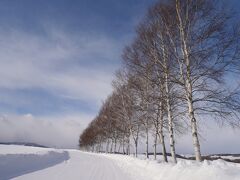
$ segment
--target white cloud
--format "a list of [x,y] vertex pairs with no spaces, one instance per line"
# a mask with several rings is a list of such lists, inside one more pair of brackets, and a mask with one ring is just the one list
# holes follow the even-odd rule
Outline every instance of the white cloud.
[[71,115],[67,115],[62,117],[35,117],[29,113],[25,115],[5,115],[0,117],[0,142],[31,142],[51,147],[66,148],[77,148],[78,144],[78,139],[81,132],[87,125],[87,124],[93,117],[92,115],[82,114]]
[[[34,109],[36,103],[43,103],[30,98],[22,97],[20,91],[21,90],[41,89],[58,98],[65,98],[79,100],[83,103],[88,103],[88,106],[99,107],[101,103],[112,90],[111,83],[116,66],[116,62],[121,50],[121,42],[115,40],[105,36],[97,35],[96,36],[80,33],[74,35],[51,28],[46,27],[44,34],[33,34],[25,32],[13,30],[0,29],[0,87],[4,93],[0,95],[1,100],[0,102],[8,106],[0,108],[2,113],[16,113],[14,107],[21,108],[32,106]],[[88,122],[94,117],[90,114],[77,114],[76,109],[72,110],[66,105],[66,112],[56,112],[52,114],[60,114],[64,116],[54,117],[44,117],[29,115],[9,115],[2,116],[0,113],[0,141],[16,141],[33,142],[48,146],[65,147],[77,147],[79,135]],[[14,97],[9,91],[14,92]],[[85,110],[78,109],[81,113]],[[38,109],[38,114],[41,114]],[[38,108],[43,106],[36,106]]]
[[[14,89],[35,88],[39,88],[53,92],[57,95],[79,99],[87,99],[94,100],[99,103],[103,99],[111,92],[111,87],[110,83],[112,79],[114,70],[117,68],[112,61],[116,60],[121,48],[121,42],[117,42],[110,38],[102,36],[88,36],[83,34],[71,35],[55,30],[51,30],[45,36],[23,33],[25,32],[5,31],[0,33],[0,88]],[[97,61],[99,65],[94,65]]]

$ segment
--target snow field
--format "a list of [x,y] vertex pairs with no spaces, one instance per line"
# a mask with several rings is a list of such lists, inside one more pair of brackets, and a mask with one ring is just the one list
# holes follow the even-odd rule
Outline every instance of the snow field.
[[162,161],[161,156],[159,156],[157,161],[151,159],[152,155],[148,160],[142,154],[137,158],[125,155],[105,154],[99,154],[83,152],[76,150],[61,150],[57,149],[7,145],[0,145],[0,180],[6,180],[12,178],[18,180],[40,180],[44,179],[59,180],[80,180],[78,179],[85,180],[194,180],[240,180],[240,164],[232,163],[221,160],[197,162],[190,160],[179,159],[177,164],[171,163],[173,162],[166,163]]

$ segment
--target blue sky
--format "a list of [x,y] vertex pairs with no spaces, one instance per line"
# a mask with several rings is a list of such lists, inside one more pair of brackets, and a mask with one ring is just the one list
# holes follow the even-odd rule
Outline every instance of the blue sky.
[[[80,132],[92,119],[97,113],[102,101],[112,92],[111,84],[115,70],[120,67],[120,60],[123,47],[133,39],[135,32],[134,28],[147,11],[148,7],[152,5],[157,0],[103,0],[99,1],[93,0],[0,0],[0,141],[29,141],[50,146],[63,147],[76,147]],[[240,0],[230,0],[230,4],[239,12]],[[186,152],[186,143],[182,143],[181,151]]]
[[[23,114],[30,113],[37,116],[46,115],[53,115],[70,111],[81,111],[89,113],[96,113],[101,101],[110,93],[110,82],[114,71],[119,67],[122,47],[131,39],[134,34],[134,27],[146,11],[147,7],[155,1],[147,0],[113,1],[109,0],[99,1],[75,0],[56,0],[48,1],[20,0],[22,1],[14,0],[11,1],[3,0],[0,3],[0,22],[1,42],[2,51],[9,50],[10,58],[6,52],[1,53],[3,58],[7,57],[12,63],[4,62],[10,66],[8,70],[12,72],[3,73],[3,77],[9,78],[9,82],[0,83],[0,93],[5,97],[3,102],[0,102],[0,111],[4,113],[9,112],[19,114]],[[81,95],[81,90],[77,93],[78,89],[84,89],[84,86],[88,86],[88,90],[93,92]],[[70,80],[74,75],[74,82],[69,83],[59,80],[60,78],[66,78],[65,81]],[[35,68],[38,72],[28,72],[28,68]],[[6,98],[8,96],[17,100],[14,103]],[[44,80],[49,82],[47,86],[41,85]],[[46,73],[49,77],[43,77],[42,73]],[[21,104],[26,99],[30,102]],[[94,91],[97,95],[92,98]],[[87,77],[76,77],[82,75]],[[55,85],[51,85],[50,82],[55,83]],[[67,87],[70,83],[72,87]],[[63,75],[67,73],[67,77]],[[88,100],[88,96],[92,96]],[[58,80],[51,80],[55,78]],[[70,90],[72,88],[76,90]]]

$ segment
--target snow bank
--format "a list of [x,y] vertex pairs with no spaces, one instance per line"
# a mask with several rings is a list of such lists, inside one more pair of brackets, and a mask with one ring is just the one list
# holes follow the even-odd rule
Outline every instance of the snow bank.
[[127,173],[131,175],[133,179],[137,176],[141,175],[144,179],[160,180],[158,179],[165,180],[205,180],[209,179],[214,180],[240,180],[240,164],[230,163],[222,160],[210,161],[204,161],[200,163],[194,161],[178,159],[178,164],[160,162],[161,160],[156,161],[152,160],[137,159],[133,157],[131,157],[120,155],[104,155],[104,156],[113,160]]
[[69,155],[67,151],[53,151],[50,149],[37,148],[31,147],[17,146],[13,148],[13,146],[7,146],[1,146],[0,149],[0,179],[3,180],[8,179],[22,175],[28,173],[46,168],[50,167],[67,160],[69,159]]

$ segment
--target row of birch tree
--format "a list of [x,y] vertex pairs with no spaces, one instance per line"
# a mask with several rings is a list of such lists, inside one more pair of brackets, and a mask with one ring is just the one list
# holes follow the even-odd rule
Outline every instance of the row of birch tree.
[[80,148],[88,151],[120,152],[127,154],[133,152],[137,157],[140,138],[145,141],[146,157],[149,158],[149,141],[153,139],[153,150],[155,159],[157,154],[157,144],[161,145],[161,151],[164,161],[168,161],[165,143],[168,139],[172,161],[177,163],[175,141],[176,137],[189,130],[191,134],[194,153],[197,161],[202,161],[199,134],[199,124],[204,120],[214,121],[218,124],[234,127],[239,126],[240,101],[239,96],[239,55],[240,35],[239,26],[235,23],[234,14],[226,10],[226,4],[216,0],[170,0],[157,2],[149,11],[136,29],[136,38],[124,49],[122,57],[123,61],[121,69],[116,73],[116,77],[112,84],[113,92],[104,102],[98,114],[81,135],[79,140]]

